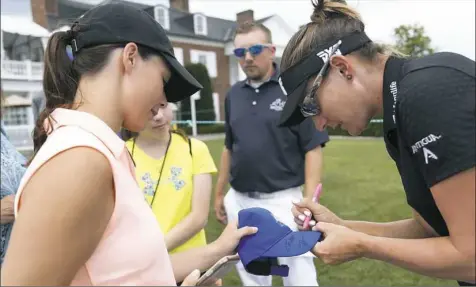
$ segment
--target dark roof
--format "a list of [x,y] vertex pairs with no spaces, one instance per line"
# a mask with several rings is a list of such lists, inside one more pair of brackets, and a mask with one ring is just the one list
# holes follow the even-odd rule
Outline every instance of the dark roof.
[[49,14],[47,15],[48,23],[48,28],[51,30],[55,30],[65,25],[69,25],[76,19],[87,11],[92,7],[91,5],[76,1],[72,0],[58,0],[58,15]]
[[87,10],[91,8],[93,5],[76,0],[58,0],[58,4],[63,4],[71,7],[76,8]]
[[[167,34],[173,36],[177,36],[196,39],[208,40],[222,42],[228,42],[232,39],[236,25],[235,21],[228,20],[214,17],[206,16],[207,26],[207,36],[194,34],[193,13],[184,12],[174,8],[168,8],[169,12],[170,29],[167,30]],[[59,12],[59,17],[48,15],[49,27],[52,30],[68,24],[92,7],[93,5],[76,0],[58,0]],[[112,2],[127,2],[132,5],[147,12],[154,17],[154,6],[133,2],[121,0],[104,0],[99,5]],[[270,16],[265,18],[256,21],[261,23],[273,16]]]
[[116,0],[103,0],[99,5],[103,4],[112,3],[117,3],[126,2],[130,5],[139,9],[145,9],[151,6],[149,5],[148,5],[140,3],[130,1]]

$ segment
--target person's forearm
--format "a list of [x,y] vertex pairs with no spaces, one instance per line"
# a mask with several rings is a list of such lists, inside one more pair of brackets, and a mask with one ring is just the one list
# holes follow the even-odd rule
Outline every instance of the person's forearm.
[[199,232],[206,226],[207,221],[208,213],[204,216],[193,212],[188,215],[168,232],[165,236],[165,240],[168,251],[170,251],[181,245],[197,234]]
[[364,257],[380,260],[423,275],[445,279],[458,280],[468,282],[475,283],[475,261],[474,254],[464,254],[456,249],[449,237],[440,237],[421,239],[400,239],[388,238],[364,235],[362,242],[362,247],[364,251]]
[[170,255],[171,260],[176,282],[181,282],[191,272],[196,269],[199,269],[202,273],[208,269],[220,259],[228,254],[224,254],[213,242],[203,247],[194,248],[186,251],[177,253]]
[[426,238],[430,236],[425,230],[415,219],[411,218],[412,219],[408,219],[385,223],[370,222],[360,221],[353,221],[345,220],[342,225],[359,232],[365,233],[369,235],[394,238],[411,239]]
[[218,196],[223,195],[225,187],[228,182],[229,178],[230,166],[230,156],[231,158],[230,152],[225,146],[222,152],[220,163],[220,168],[216,184],[216,196]]
[[14,201],[13,201],[7,197],[5,197],[0,201],[1,205],[0,220],[0,224],[7,224],[13,222],[15,218],[14,215],[14,207],[13,205]]
[[323,163],[322,156],[322,148],[319,146],[314,149],[307,152],[305,158],[305,187],[304,196],[307,198],[312,198],[314,193],[317,186],[321,181],[322,163]]

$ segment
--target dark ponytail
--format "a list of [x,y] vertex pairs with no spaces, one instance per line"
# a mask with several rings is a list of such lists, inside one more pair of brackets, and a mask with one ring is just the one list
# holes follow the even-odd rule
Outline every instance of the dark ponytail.
[[50,115],[53,110],[58,107],[71,108],[74,100],[80,75],[74,69],[72,60],[67,53],[67,46],[70,45],[72,36],[71,32],[60,31],[53,34],[49,39],[45,53],[44,63],[43,84],[43,88],[46,100],[45,108],[40,114],[36,122],[33,134],[34,153],[35,155],[47,139],[47,131],[44,126],[45,119],[51,121]]

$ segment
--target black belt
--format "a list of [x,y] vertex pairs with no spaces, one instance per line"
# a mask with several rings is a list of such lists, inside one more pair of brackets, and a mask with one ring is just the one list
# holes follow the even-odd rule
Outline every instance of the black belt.
[[254,191],[250,192],[237,192],[244,195],[250,198],[257,199],[261,199],[272,198],[274,197],[273,193],[266,193]]

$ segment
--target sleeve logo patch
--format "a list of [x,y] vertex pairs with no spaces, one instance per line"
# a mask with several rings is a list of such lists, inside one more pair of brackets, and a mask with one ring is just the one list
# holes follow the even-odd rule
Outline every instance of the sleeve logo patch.
[[431,143],[436,142],[442,137],[441,135],[435,136],[437,135],[431,134],[413,144],[411,147],[412,149],[412,153],[415,154],[421,149],[422,149],[424,158],[425,159],[425,163],[428,164],[430,158],[431,159],[438,160],[438,156],[434,153],[427,147],[426,146]]
[[438,158],[435,154],[428,149],[424,147],[422,148],[423,150],[425,161],[425,163],[428,164],[428,160],[431,158],[435,160],[439,159]]

